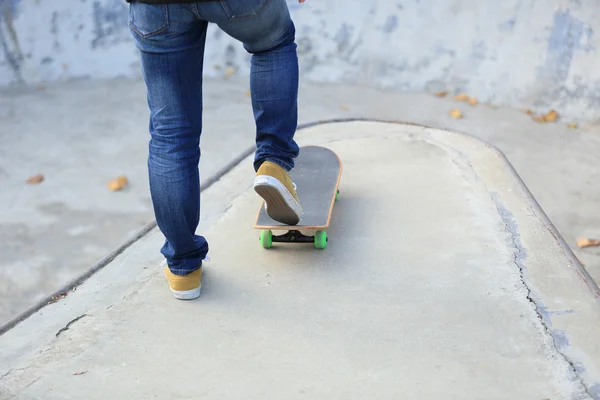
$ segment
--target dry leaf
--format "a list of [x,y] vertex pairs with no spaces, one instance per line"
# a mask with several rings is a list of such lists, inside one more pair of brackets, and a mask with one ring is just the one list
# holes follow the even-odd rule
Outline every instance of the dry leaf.
[[539,122],[537,123],[550,122],[554,122],[558,119],[559,115],[557,111],[553,110],[550,110],[547,114],[543,115],[535,116],[532,117],[534,121]]
[[450,112],[450,116],[456,119],[458,119],[462,118],[462,112],[458,109],[452,109]]
[[447,96],[448,92],[447,90],[443,90],[445,91],[440,91],[436,93],[435,92],[435,96],[439,97],[443,97]]
[[215,66],[214,64],[214,69],[217,70],[221,70],[222,68],[222,66],[217,64]]
[[73,373],[73,375],[82,375],[86,373],[88,371],[81,371]]
[[44,175],[40,174],[39,174],[31,177],[26,180],[26,183],[31,184],[36,184],[41,183],[44,179]]
[[348,111],[350,108],[349,107],[345,105],[342,105],[339,107],[343,110]]
[[40,91],[45,91],[46,89],[47,88],[43,85],[38,85],[36,88],[36,90],[42,92]]
[[478,104],[478,102],[477,98],[473,97],[472,97],[467,100],[469,104],[472,104],[470,105],[474,106]]
[[528,115],[530,116],[534,115],[534,112],[532,110],[528,109],[527,108],[524,112]]
[[467,101],[469,100],[469,96],[467,94],[463,93],[462,93],[455,96],[454,99],[460,101]]
[[569,127],[567,128],[574,129],[578,128],[578,124],[576,123],[569,123],[567,126]]
[[235,72],[235,69],[230,67],[231,68],[227,68],[227,70],[225,72],[225,76],[230,77],[228,76],[232,76]]
[[557,111],[553,110],[551,110],[545,115],[544,116],[544,120],[547,122],[553,122],[557,120],[559,115]]
[[249,97],[251,96],[251,92],[249,88],[246,93],[246,96]]
[[124,176],[122,175],[109,182],[108,186],[109,190],[113,191],[117,191],[122,190],[128,183],[128,179]]
[[51,300],[46,304],[52,304],[60,300],[65,298],[68,295],[66,294],[68,293],[64,292],[60,294],[52,297]]
[[67,70],[69,67],[70,66],[66,63],[63,63],[62,66],[63,70]]
[[577,246],[580,248],[584,248],[596,246],[600,246],[600,240],[596,240],[587,238],[578,238],[577,241]]

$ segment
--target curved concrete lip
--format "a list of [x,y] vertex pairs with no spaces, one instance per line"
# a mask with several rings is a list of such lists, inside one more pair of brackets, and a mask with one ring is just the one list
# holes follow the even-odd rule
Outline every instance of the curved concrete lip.
[[[197,302],[177,302],[171,298],[159,268],[162,235],[150,225],[146,233],[93,268],[96,275],[59,303],[41,309],[1,336],[0,390],[30,398],[69,398],[84,394],[86,398],[131,398],[131,393],[156,394],[161,398],[187,394],[214,397],[243,397],[316,398],[381,396],[487,398],[598,398],[600,394],[600,343],[595,339],[600,328],[599,291],[502,154],[491,146],[467,135],[406,124],[360,121],[308,125],[298,136],[299,145],[316,144],[333,148],[344,161],[343,195],[334,212],[326,251],[284,245],[267,251],[259,247],[252,224],[258,202],[250,187],[253,173],[249,156],[213,180],[204,193],[200,231],[210,239],[212,263],[207,266],[203,294]],[[48,392],[48,386],[61,387],[60,392]]]

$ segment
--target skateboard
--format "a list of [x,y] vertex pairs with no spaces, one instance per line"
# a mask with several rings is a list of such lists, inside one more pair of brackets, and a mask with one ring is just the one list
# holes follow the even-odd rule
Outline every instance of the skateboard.
[[[290,173],[293,181],[297,187],[297,191],[303,210],[303,214],[297,225],[287,225],[271,219],[266,213],[263,200],[258,212],[254,228],[260,230],[259,242],[263,248],[271,248],[274,242],[285,243],[313,243],[316,248],[325,250],[328,240],[326,230],[329,226],[334,204],[339,197],[339,185],[342,169],[342,162],[338,155],[330,149],[319,146],[302,146],[295,161],[295,166]],[[285,231],[284,234],[274,235],[272,231]],[[301,231],[314,233],[311,235],[304,235]]]

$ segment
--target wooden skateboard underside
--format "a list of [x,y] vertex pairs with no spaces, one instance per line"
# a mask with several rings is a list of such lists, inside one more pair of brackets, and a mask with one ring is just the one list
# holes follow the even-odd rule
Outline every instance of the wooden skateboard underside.
[[[342,169],[342,162],[336,153],[327,148],[319,146],[302,146],[295,162],[295,166],[290,173],[293,181],[297,187],[297,191],[303,210],[303,214],[298,225],[288,225],[280,223],[270,218],[266,213],[263,200],[260,206],[254,228],[263,230],[261,234],[261,242],[266,241],[268,245],[273,242],[310,242],[320,240],[326,241],[324,230],[328,228],[333,208],[337,195]],[[271,230],[279,230],[288,231],[285,235],[272,236]],[[306,236],[299,231],[316,231],[316,236]]]

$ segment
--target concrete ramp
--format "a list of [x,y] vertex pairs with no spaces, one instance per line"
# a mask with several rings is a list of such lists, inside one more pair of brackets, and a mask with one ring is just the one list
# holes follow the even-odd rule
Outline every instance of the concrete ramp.
[[206,265],[201,298],[185,303],[172,298],[159,265],[162,235],[155,229],[60,302],[47,306],[0,337],[0,398],[37,399],[373,399],[583,399],[600,398],[600,314],[597,289],[501,154],[484,143],[464,135],[404,124],[365,122],[319,124],[298,132],[300,145],[321,144],[337,152],[344,162],[340,198],[335,207],[326,250],[317,250],[311,245],[278,244],[267,251],[258,244],[258,232],[251,228],[260,202],[251,188],[253,173],[249,157],[203,193],[201,233],[209,238],[211,262]]

